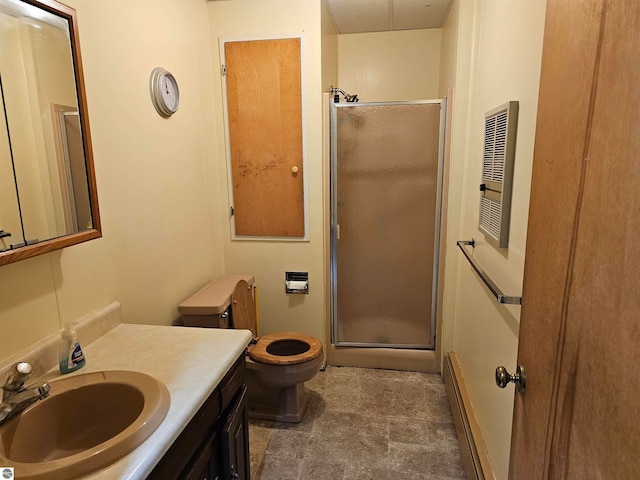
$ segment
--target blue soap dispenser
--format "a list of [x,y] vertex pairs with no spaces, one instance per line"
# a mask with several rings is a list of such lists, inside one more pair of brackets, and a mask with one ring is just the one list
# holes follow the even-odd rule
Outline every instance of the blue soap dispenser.
[[60,357],[59,367],[61,374],[66,374],[77,370],[85,365],[86,361],[80,345],[77,339],[77,334],[74,323],[65,325],[61,334]]

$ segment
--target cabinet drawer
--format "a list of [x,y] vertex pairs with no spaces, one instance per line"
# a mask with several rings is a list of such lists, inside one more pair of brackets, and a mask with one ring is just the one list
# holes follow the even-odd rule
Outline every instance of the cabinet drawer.
[[222,408],[223,413],[227,408],[233,402],[234,398],[244,382],[246,368],[244,355],[243,353],[225,376],[220,384]]

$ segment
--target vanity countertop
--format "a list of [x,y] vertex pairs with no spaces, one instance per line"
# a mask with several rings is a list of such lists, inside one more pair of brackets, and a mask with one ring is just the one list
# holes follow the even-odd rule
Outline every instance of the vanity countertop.
[[[171,404],[167,416],[158,428],[145,442],[132,452],[115,463],[85,478],[104,480],[121,479],[144,479],[152,470],[245,349],[252,337],[248,330],[234,330],[126,324],[121,324],[88,345],[83,345],[83,351],[87,359],[86,366],[70,375],[76,375],[103,370],[134,370],[148,374],[163,382],[171,394]],[[59,376],[51,372],[47,376],[51,381]]]

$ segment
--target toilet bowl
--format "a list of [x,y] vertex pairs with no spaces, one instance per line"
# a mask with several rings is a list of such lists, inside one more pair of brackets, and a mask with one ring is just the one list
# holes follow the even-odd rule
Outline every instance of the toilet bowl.
[[252,276],[236,275],[221,278],[207,285],[179,305],[178,309],[185,326],[247,329],[252,331],[255,340],[248,346],[246,355],[249,417],[254,418],[296,423],[301,421],[305,413],[307,400],[304,383],[314,377],[318,372],[323,362],[323,348],[321,342],[315,338],[301,333],[291,332],[272,333],[260,337],[256,337],[256,311],[252,293],[254,280]]
[[[247,382],[249,394],[249,416],[254,418],[296,423],[303,419],[307,403],[307,397],[304,383],[314,377],[320,369],[323,361],[322,346],[318,340],[312,337],[292,332],[267,335],[260,337],[255,345],[249,347],[246,365],[248,371]],[[293,354],[286,353],[295,341],[295,349],[305,345],[308,349],[306,353]],[[292,357],[301,357],[299,361],[292,361]],[[318,348],[308,348],[316,343]],[[294,335],[303,339],[293,339]],[[262,348],[266,348],[266,352],[261,352]],[[285,351],[278,351],[281,347]]]

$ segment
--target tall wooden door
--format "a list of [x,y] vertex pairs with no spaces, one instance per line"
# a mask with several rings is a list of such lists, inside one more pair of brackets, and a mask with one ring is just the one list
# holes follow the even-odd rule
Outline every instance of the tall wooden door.
[[229,141],[235,234],[247,236],[304,237],[304,220],[302,95],[301,64],[301,38],[279,39],[244,41],[229,41],[224,44],[226,93]]
[[636,0],[548,0],[532,183],[518,360],[527,370],[526,394],[516,393],[509,478],[513,480],[543,479],[620,480],[640,478],[640,303],[640,99],[640,3]]

